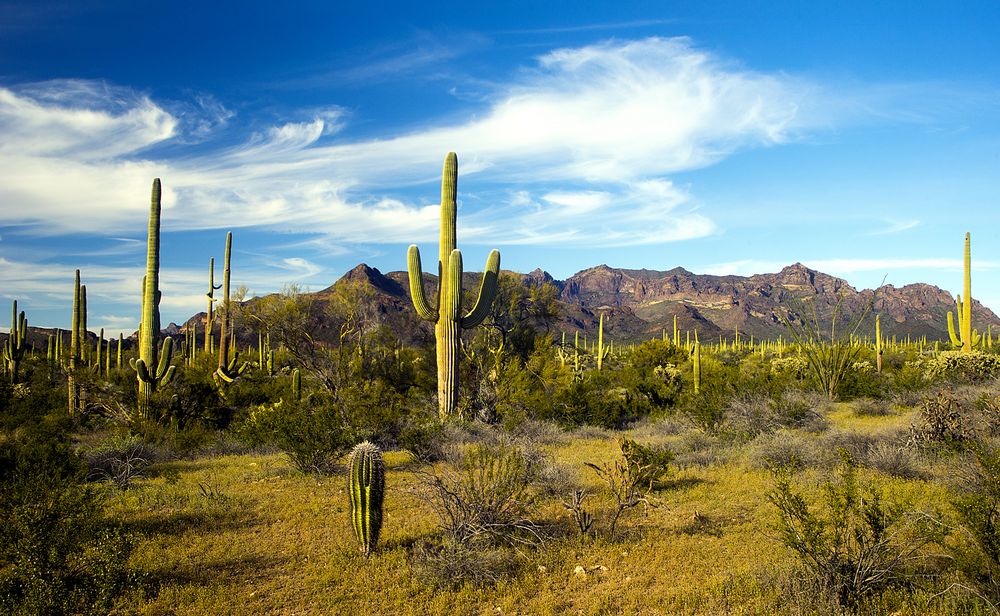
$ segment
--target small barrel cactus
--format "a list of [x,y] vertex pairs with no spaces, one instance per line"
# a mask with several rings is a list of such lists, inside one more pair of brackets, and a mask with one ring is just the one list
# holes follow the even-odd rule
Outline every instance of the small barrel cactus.
[[385,483],[385,474],[381,451],[377,446],[365,440],[354,447],[349,458],[349,490],[351,501],[351,515],[354,531],[366,556],[373,552],[378,540],[382,524],[383,503]]

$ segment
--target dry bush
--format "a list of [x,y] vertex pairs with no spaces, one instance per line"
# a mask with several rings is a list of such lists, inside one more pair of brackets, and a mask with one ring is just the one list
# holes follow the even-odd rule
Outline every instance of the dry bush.
[[884,441],[879,441],[868,448],[862,460],[864,466],[886,474],[904,479],[918,479],[923,478],[927,475],[919,466],[919,457],[915,451],[903,445]]
[[786,430],[780,430],[773,433],[760,436],[748,445],[746,452],[748,464],[754,468],[767,469],[787,468],[791,470],[798,470],[809,467],[820,466],[824,456],[816,440],[807,436]]
[[856,416],[870,416],[874,417],[887,416],[894,414],[891,401],[872,399],[874,398],[863,398],[853,402],[853,411]]

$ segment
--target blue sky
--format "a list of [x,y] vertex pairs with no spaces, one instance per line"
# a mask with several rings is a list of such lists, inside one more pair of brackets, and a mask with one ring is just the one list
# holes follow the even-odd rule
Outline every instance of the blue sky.
[[150,183],[160,176],[165,190],[161,268],[163,322],[179,321],[204,308],[208,259],[222,256],[226,230],[234,230],[233,281],[263,295],[290,283],[321,290],[361,261],[385,271],[404,269],[408,243],[435,254],[440,166],[447,150],[460,154],[459,242],[468,269],[479,269],[491,247],[501,249],[503,268],[526,272],[540,266],[560,279],[597,264],[666,270],[679,265],[698,273],[762,273],[799,261],[863,287],[926,281],[959,292],[963,233],[973,232],[973,297],[1000,310],[1000,4],[952,3],[540,3],[298,3],[0,2],[0,297],[19,300],[32,324],[66,327],[74,267],[89,287],[90,328],[132,332],[137,325]]

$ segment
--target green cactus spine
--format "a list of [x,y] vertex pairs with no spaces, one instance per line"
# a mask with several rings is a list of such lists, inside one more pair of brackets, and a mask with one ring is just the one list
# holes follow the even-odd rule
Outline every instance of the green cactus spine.
[[958,334],[956,330],[952,314],[949,310],[947,317],[948,332],[952,344],[957,347],[961,347],[962,352],[969,352],[981,342],[978,332],[972,329],[971,320],[972,301],[971,294],[971,246],[970,233],[967,232],[965,237],[963,266],[964,264],[963,294],[956,296],[956,313],[958,321]]
[[24,311],[21,311],[19,316],[17,309],[17,300],[12,302],[12,317],[11,326],[7,340],[4,346],[4,356],[6,361],[12,384],[18,384],[18,371],[26,349],[25,343],[27,330],[27,319]]
[[440,240],[438,269],[439,275],[438,299],[436,308],[432,308],[426,299],[423,286],[420,254],[417,245],[411,245],[408,250],[408,263],[409,283],[413,305],[420,317],[435,324],[437,363],[439,415],[443,419],[454,414],[458,393],[458,362],[460,346],[460,328],[474,328],[485,319],[495,296],[501,255],[493,249],[488,256],[478,297],[474,306],[466,315],[461,316],[462,284],[462,254],[456,247],[457,191],[457,154],[451,152],[446,155],[442,175]]
[[[232,232],[228,232],[226,242],[224,269],[222,316],[220,327],[218,366],[214,376],[216,381],[220,386],[231,383],[245,371],[248,365],[247,363],[240,364],[238,360],[238,352],[235,346],[235,332],[232,328],[232,319],[230,307],[230,289]],[[233,336],[231,340],[227,335]]]
[[385,483],[385,471],[381,452],[378,447],[368,441],[364,441],[353,448],[349,458],[349,481],[348,486],[350,495],[352,524],[358,540],[365,555],[369,555],[374,551],[378,541],[383,519],[383,506]]
[[149,418],[152,411],[151,404],[152,396],[159,384],[166,384],[174,377],[175,367],[170,365],[173,348],[171,338],[163,338],[161,351],[157,352],[157,343],[160,321],[158,308],[161,297],[158,285],[161,196],[160,178],[155,178],[152,187],[148,231],[146,272],[143,285],[142,312],[139,335],[139,357],[132,363],[138,378],[138,412],[140,417]]

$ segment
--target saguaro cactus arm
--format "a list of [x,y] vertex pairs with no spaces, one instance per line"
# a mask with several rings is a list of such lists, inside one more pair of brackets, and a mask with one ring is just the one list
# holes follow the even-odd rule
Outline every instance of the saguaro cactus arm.
[[500,252],[494,249],[489,253],[483,275],[478,296],[475,304],[466,316],[462,318],[462,328],[472,328],[480,325],[488,314],[495,297],[497,288],[500,263]]
[[411,245],[408,250],[408,273],[409,283],[413,304],[416,311],[421,318],[433,322],[438,321],[438,311],[430,306],[427,302],[422,279],[422,267],[419,249],[416,245]]

